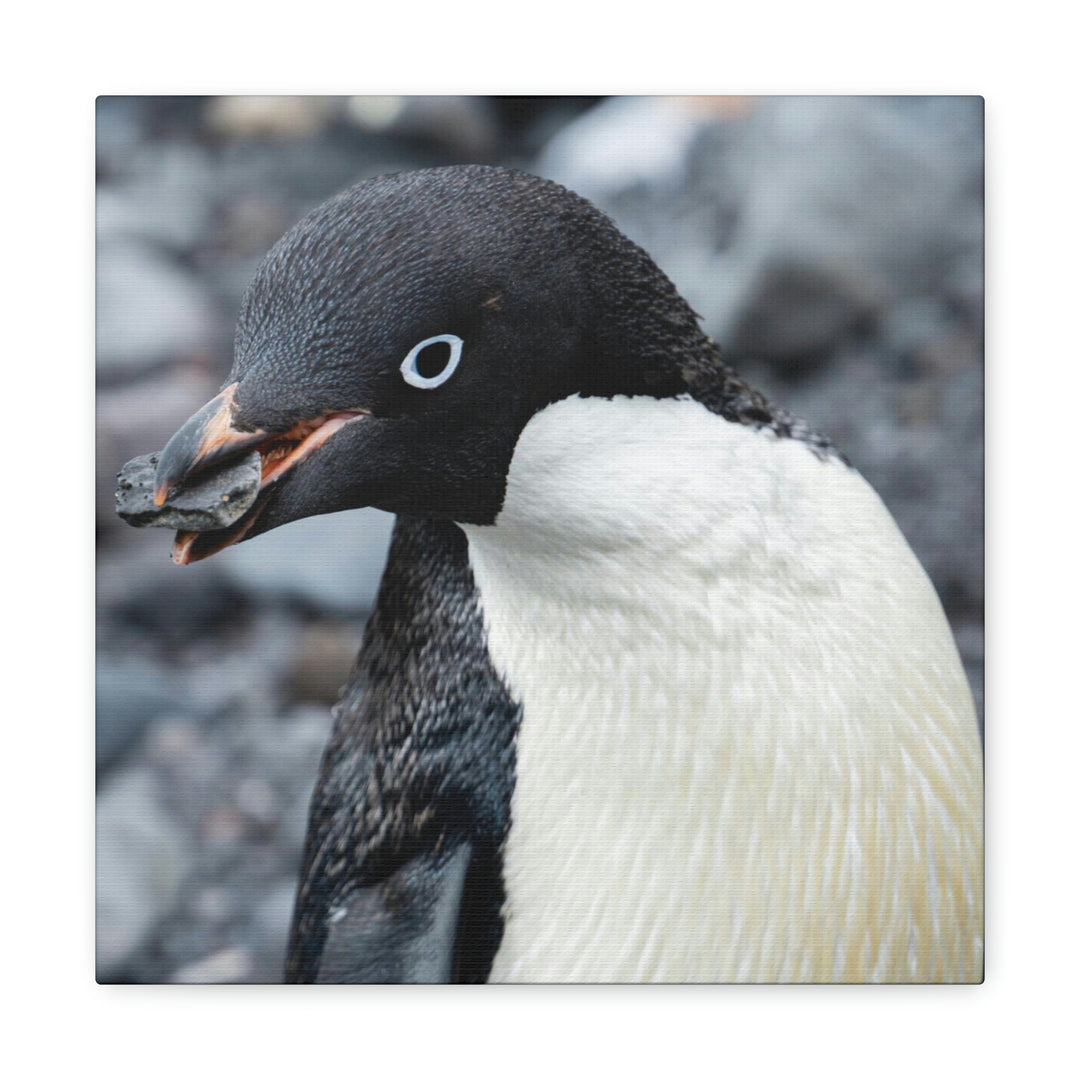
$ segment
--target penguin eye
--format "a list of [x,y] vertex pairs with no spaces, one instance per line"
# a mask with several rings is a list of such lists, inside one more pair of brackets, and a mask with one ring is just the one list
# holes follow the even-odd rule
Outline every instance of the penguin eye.
[[443,384],[452,376],[460,361],[463,342],[461,338],[451,334],[444,334],[425,339],[412,348],[401,365],[401,372],[407,384],[424,389],[433,389]]

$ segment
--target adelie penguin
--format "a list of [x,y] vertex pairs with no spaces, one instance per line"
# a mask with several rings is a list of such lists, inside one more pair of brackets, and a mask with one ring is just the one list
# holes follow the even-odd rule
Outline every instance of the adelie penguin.
[[976,718],[956,649],[933,588],[876,494],[828,441],[768,402],[727,367],[668,278],[595,207],[552,182],[505,169],[466,166],[381,177],[352,188],[312,212],[270,250],[242,302],[233,368],[220,395],[187,422],[153,463],[153,501],[163,515],[183,491],[213,495],[215,468],[258,454],[249,506],[222,526],[177,534],[173,558],[184,564],[302,517],[370,505],[399,515],[381,590],[334,724],[313,799],[287,961],[288,981],[979,981],[982,976],[982,766]]

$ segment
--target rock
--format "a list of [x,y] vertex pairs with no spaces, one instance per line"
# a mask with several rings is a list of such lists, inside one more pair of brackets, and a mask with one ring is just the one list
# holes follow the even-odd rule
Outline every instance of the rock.
[[[130,96],[102,96],[97,99],[95,142],[98,174],[100,178],[108,179],[122,172],[136,150],[147,137],[146,111],[143,98]],[[99,200],[104,189],[99,187]]]
[[214,355],[222,336],[219,320],[212,301],[189,273],[141,241],[122,239],[102,239],[98,244],[97,279],[97,347],[99,374],[111,378],[123,372],[133,374],[185,356]]
[[244,457],[198,473],[171,491],[163,505],[157,506],[154,501],[155,471],[161,455],[157,452],[136,458],[124,465],[117,476],[116,511],[128,524],[138,527],[163,527],[177,530],[208,531],[225,528],[235,523],[253,506],[259,492],[262,468],[260,453],[256,450]]
[[[755,331],[765,324],[784,324],[788,313],[782,301],[769,303],[761,297],[779,265],[798,265],[826,271],[834,278],[832,330],[825,326],[812,342],[817,351],[834,347],[848,335],[853,322],[904,298],[932,296],[958,260],[970,259],[981,251],[982,207],[970,190],[980,182],[982,151],[978,99],[768,98],[747,127],[739,151],[742,196],[738,229],[725,260],[726,271],[742,285],[705,311],[711,327],[733,356],[757,353],[796,362],[805,349],[796,334],[765,341]],[[746,311],[758,311],[757,323],[746,325]]]
[[278,839],[284,850],[291,855],[297,868],[306,832],[309,805],[323,751],[330,735],[332,721],[329,709],[315,708],[309,706],[295,710],[277,725],[274,730],[276,758],[262,767],[276,771],[279,786],[286,795],[288,803],[282,810]]
[[188,720],[176,718],[169,718],[156,724],[147,745],[147,757],[149,761],[166,769],[173,768],[177,762],[190,760],[201,752],[204,746],[204,740],[196,724]]
[[628,189],[640,186],[676,186],[682,183],[686,156],[692,143],[711,117],[686,98],[617,96],[605,100],[562,129],[545,147],[537,163],[537,171],[604,207]]
[[327,96],[226,96],[208,97],[205,107],[205,123],[208,129],[218,135],[234,139],[267,138],[285,140],[307,137],[320,132],[343,109],[344,99]]
[[251,980],[261,982],[281,982],[284,967],[288,937],[297,888],[297,882],[291,878],[269,883],[262,899],[255,905],[250,929],[252,950],[259,958],[258,966],[251,974]]
[[981,101],[975,98],[778,97],[742,100],[743,108],[709,109],[691,99],[613,99],[581,116],[546,147],[536,169],[593,199],[671,275],[730,359],[765,358],[792,372],[821,360],[868,327],[894,299],[952,291],[968,297],[977,294],[982,232],[981,180],[982,158]]
[[164,664],[141,655],[114,656],[99,654],[97,665],[96,694],[96,760],[98,769],[107,769],[117,762],[133,745],[150,722],[156,718],[186,712],[190,702],[181,678]]
[[[321,706],[303,705],[270,722],[261,721],[257,735],[260,752],[259,773],[271,780],[280,791],[293,793],[305,799],[310,793],[325,745],[330,735],[332,723],[330,709]],[[256,733],[252,732],[251,738],[255,739]]]
[[349,98],[346,108],[346,117],[365,133],[394,135],[400,137],[427,141],[451,151],[463,161],[488,161],[493,154],[498,136],[495,113],[487,99],[477,96],[445,96],[400,95],[396,96],[361,96]]
[[215,556],[237,585],[265,599],[288,599],[301,601],[316,612],[339,615],[367,613],[372,607],[385,562],[394,518],[389,514],[370,508],[299,520],[262,535],[249,543],[241,543]]
[[286,232],[293,222],[289,220],[288,209],[284,201],[269,193],[241,196],[229,201],[223,209],[222,219],[215,231],[215,243],[222,252],[241,259],[247,280],[253,275],[255,267],[269,249]]
[[245,835],[246,823],[243,815],[235,807],[222,805],[211,809],[204,815],[200,832],[200,839],[213,848],[230,850],[236,848]]
[[105,642],[110,652],[124,647],[121,639],[137,635],[152,643],[156,653],[172,656],[199,643],[220,647],[223,636],[234,635],[231,647],[236,648],[243,643],[236,636],[248,629],[254,611],[246,593],[237,589],[212,560],[205,564],[207,570],[188,574],[188,567],[176,568],[168,558],[169,539],[161,535],[154,546],[158,557],[151,560],[124,560],[121,571],[124,575],[119,585],[113,582],[113,569],[102,575],[108,585],[107,620],[100,623],[102,631],[116,639]]
[[258,776],[249,776],[242,779],[235,789],[235,801],[237,808],[255,824],[265,830],[276,825],[280,811],[276,794],[265,778]]
[[174,983],[189,984],[220,984],[246,982],[253,965],[253,958],[248,950],[241,946],[233,946],[221,950],[198,961],[186,965],[175,972],[170,981]]
[[108,385],[109,380],[100,380],[97,401],[97,435],[95,459],[96,516],[99,545],[125,544],[131,531],[115,514],[116,473],[123,463],[151,447],[162,447],[182,423],[216,394],[220,378],[218,370],[210,373],[197,363],[186,363],[149,372],[130,385]]
[[829,361],[840,342],[868,335],[878,314],[877,297],[855,277],[820,266],[778,258],[761,269],[754,288],[728,330],[724,331],[725,354],[736,356],[750,354],[769,361],[785,374],[804,369],[807,365]]
[[206,150],[191,141],[151,146],[133,146],[123,159],[123,174],[116,182],[100,186],[96,205],[97,233],[100,240],[140,240],[184,254],[190,254],[198,250],[212,234],[215,203],[220,194],[215,167]]
[[321,622],[304,627],[299,636],[295,653],[295,664],[288,677],[288,687],[295,700],[317,702],[332,705],[339,699],[341,690],[347,679],[360,646],[361,634],[359,627],[339,623]]
[[108,981],[122,971],[125,963],[176,903],[182,884],[191,872],[195,861],[187,837],[161,803],[159,790],[151,774],[145,769],[130,768],[112,779],[100,792],[97,804],[97,980]]
[[197,892],[190,903],[190,913],[194,919],[211,926],[225,926],[235,914],[237,905],[234,890],[218,885],[208,885]]
[[915,295],[899,299],[889,307],[882,321],[881,332],[882,345],[898,356],[916,356],[953,332],[954,319],[941,296]]

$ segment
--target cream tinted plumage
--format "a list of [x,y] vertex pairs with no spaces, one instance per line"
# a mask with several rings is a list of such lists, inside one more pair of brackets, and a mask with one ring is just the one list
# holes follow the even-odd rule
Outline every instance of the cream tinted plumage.
[[160,497],[211,460],[261,449],[265,484],[253,509],[229,529],[181,538],[180,562],[303,516],[368,504],[399,513],[380,598],[337,717],[313,803],[287,972],[292,980],[974,981],[982,977],[981,752],[971,700],[947,625],[931,585],[877,497],[828,441],[768,402],[725,366],[668,279],[596,209],[553,183],[505,170],[468,166],[381,178],[348,191],[300,222],[269,254],[243,304],[234,367],[221,398],[178,432],[157,466]]

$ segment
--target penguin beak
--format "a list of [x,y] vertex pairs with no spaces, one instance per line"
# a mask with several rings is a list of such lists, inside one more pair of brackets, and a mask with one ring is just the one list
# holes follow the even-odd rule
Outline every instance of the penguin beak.
[[187,477],[228,456],[234,456],[259,444],[269,438],[266,431],[239,432],[232,425],[238,383],[232,383],[191,417],[170,439],[161,454],[155,472],[153,501],[156,506],[163,506],[171,490]]
[[177,534],[172,553],[173,561],[182,565],[203,559],[242,539],[265,507],[271,485],[312,454],[345,425],[371,415],[367,410],[344,410],[301,421],[288,430],[273,433],[262,429],[241,432],[233,424],[237,383],[233,383],[192,416],[171,438],[160,455],[154,474],[153,502],[159,507],[165,504],[171,492],[187,479],[211,466],[257,449],[260,453],[262,468],[257,501],[244,516],[227,529],[204,533],[182,531]]

